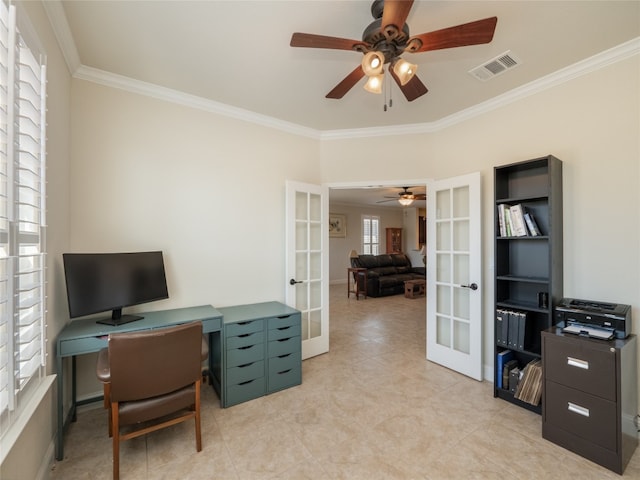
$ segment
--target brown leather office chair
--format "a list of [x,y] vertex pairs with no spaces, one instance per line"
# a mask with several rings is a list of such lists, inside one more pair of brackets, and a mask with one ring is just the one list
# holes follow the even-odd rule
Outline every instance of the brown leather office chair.
[[[190,419],[195,419],[196,449],[201,452],[200,393],[202,378],[202,360],[209,354],[203,337],[201,322],[193,322],[177,326],[139,332],[109,334],[108,347],[99,352],[96,372],[99,379],[103,384],[105,408],[109,409],[109,434],[113,439],[113,479],[119,479],[119,443]],[[124,426],[132,426],[125,434],[119,430]]]

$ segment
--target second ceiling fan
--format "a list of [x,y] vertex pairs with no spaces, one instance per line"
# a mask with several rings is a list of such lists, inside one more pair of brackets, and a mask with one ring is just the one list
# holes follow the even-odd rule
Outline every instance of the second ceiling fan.
[[384,65],[389,64],[388,72],[394,79],[408,101],[412,101],[427,93],[428,89],[415,74],[416,67],[400,57],[403,53],[418,53],[441,49],[488,43],[492,41],[498,17],[492,17],[439,30],[411,36],[406,21],[414,0],[376,0],[372,3],[371,10],[374,21],[364,30],[361,41],[328,36],[296,32],[292,35],[290,46],[344,50],[353,50],[364,54],[362,62],[327,94],[325,98],[340,99],[367,74],[369,78],[364,88],[377,94],[381,92]]

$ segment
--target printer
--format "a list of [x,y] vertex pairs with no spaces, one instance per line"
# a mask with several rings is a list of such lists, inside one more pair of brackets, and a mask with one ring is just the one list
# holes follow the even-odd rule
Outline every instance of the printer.
[[557,326],[562,328],[564,332],[572,333],[607,340],[612,338],[625,339],[631,332],[631,306],[627,305],[569,298],[563,298],[555,308],[555,322]]

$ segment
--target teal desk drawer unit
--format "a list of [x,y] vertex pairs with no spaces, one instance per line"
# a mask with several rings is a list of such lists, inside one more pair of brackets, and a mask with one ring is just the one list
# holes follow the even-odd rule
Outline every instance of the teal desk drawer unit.
[[229,407],[277,391],[301,384],[301,316],[299,311],[278,302],[267,302],[263,303],[218,308],[223,317],[223,342],[221,356],[223,360],[219,393],[223,407]]

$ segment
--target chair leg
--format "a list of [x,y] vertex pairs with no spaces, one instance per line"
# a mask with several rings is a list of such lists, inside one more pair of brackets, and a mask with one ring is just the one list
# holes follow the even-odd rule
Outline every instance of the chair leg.
[[195,403],[195,420],[196,440],[196,444],[197,452],[200,452],[202,450],[201,431],[200,399],[201,383],[199,379],[195,384],[195,396],[196,394]]
[[104,384],[104,406],[108,411],[108,429],[109,437],[113,437],[112,424],[112,413],[110,397],[110,384]]
[[118,402],[111,402],[111,426],[113,442],[113,480],[119,480],[119,442],[120,438],[119,429],[118,406]]

